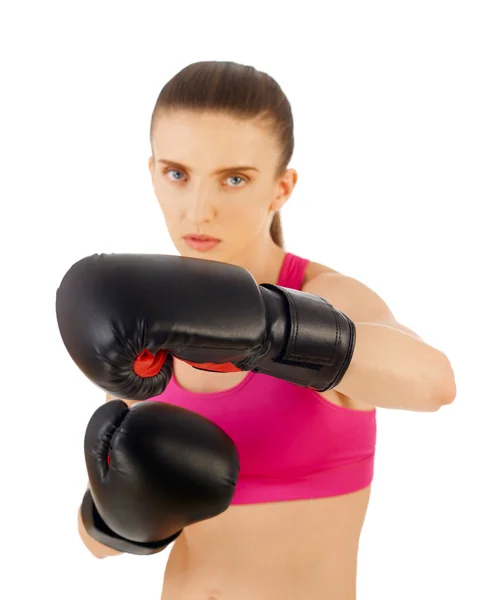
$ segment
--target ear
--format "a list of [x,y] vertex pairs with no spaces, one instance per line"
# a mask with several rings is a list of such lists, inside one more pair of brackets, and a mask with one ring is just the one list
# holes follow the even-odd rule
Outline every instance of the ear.
[[287,169],[284,174],[284,175],[279,178],[276,184],[276,193],[270,205],[270,210],[275,212],[281,209],[290,197],[298,180],[298,175],[295,169]]
[[152,176],[153,177],[154,162],[153,157],[150,157],[148,161],[148,166],[150,173]]

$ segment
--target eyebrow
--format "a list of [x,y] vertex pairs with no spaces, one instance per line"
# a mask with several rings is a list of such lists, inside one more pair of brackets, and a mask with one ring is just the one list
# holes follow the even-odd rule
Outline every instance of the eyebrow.
[[[244,171],[249,170],[256,171],[260,171],[255,167],[253,166],[237,165],[236,166],[226,167],[221,168],[214,171],[215,174],[220,174],[228,172],[239,171],[243,170]],[[192,171],[192,169],[175,161],[170,160],[166,159],[159,159],[157,163],[168,165],[179,170]]]

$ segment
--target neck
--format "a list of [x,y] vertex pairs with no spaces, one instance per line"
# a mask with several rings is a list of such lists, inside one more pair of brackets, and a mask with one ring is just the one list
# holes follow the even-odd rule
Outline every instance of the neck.
[[285,255],[285,250],[278,246],[270,239],[260,244],[256,244],[249,251],[243,252],[242,256],[233,257],[233,260],[229,261],[233,264],[240,266],[250,272],[258,284],[265,283],[277,283],[277,281]]

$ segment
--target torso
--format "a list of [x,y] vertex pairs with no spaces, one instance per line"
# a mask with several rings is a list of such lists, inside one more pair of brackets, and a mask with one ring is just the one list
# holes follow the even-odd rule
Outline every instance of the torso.
[[[248,505],[233,505],[221,515],[187,527],[173,545],[165,571],[162,600],[304,600],[355,600],[355,590],[358,543],[370,496],[370,487],[350,494],[322,499]],[[174,361],[174,375],[182,387],[200,393],[221,391],[236,386],[247,373],[210,373],[198,370],[180,361]],[[326,399],[334,404],[353,410],[372,410],[336,392],[326,392]],[[334,273],[331,269],[315,263],[308,263],[303,284],[324,272]]]

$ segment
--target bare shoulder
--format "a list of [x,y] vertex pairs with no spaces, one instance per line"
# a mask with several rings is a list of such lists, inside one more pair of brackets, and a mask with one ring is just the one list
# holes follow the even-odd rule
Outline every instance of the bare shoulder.
[[355,322],[392,322],[392,314],[384,299],[373,289],[358,279],[324,266],[316,264],[307,270],[306,276],[302,286],[302,291],[317,295],[325,299],[336,308],[345,313],[349,318]]
[[332,275],[340,275],[341,273],[329,267],[317,262],[310,261],[307,266],[304,277],[303,282],[303,286],[304,286],[317,277],[325,274]]
[[386,301],[378,292],[356,278],[334,271],[328,272],[322,271],[303,284],[302,290],[323,298],[336,308],[347,315],[355,323],[371,323],[383,325],[397,329],[417,339],[423,341],[419,334],[397,320],[391,308]]
[[408,334],[420,339],[418,334],[398,322],[394,316],[391,308],[383,297],[368,285],[356,278],[315,263],[317,266],[308,269],[307,274],[302,286],[302,290],[323,298],[336,308],[345,313],[354,323],[373,323],[385,325],[399,329]]

